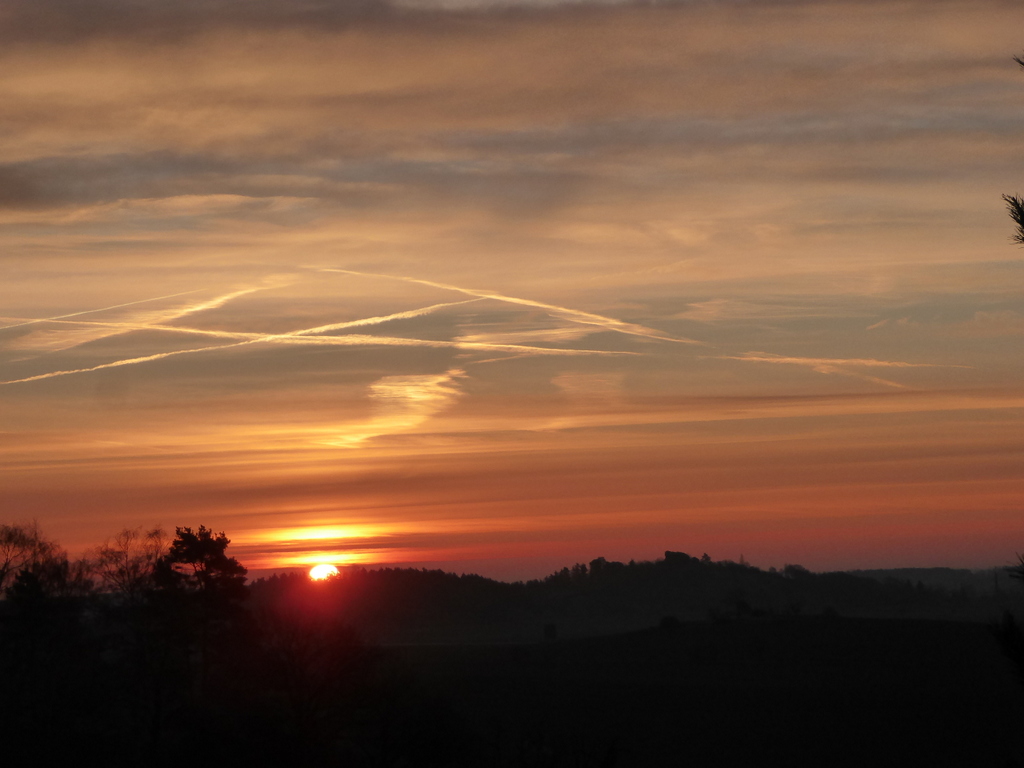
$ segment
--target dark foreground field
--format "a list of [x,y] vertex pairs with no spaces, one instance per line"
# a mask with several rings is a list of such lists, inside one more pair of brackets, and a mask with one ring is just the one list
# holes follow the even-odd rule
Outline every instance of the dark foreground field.
[[515,646],[411,646],[394,649],[422,686],[433,693],[470,738],[476,764],[492,766],[642,766],[675,765],[754,766],[1024,766],[1024,693],[987,627],[976,624],[927,621],[803,618],[703,623],[597,638]]
[[[880,581],[843,574],[813,574],[795,565],[776,572],[668,551],[662,561],[622,564],[597,559],[536,582],[505,584],[478,577],[408,569],[355,570],[320,583],[295,573],[244,584],[237,562],[206,586],[149,578],[138,590],[70,590],[66,569],[23,569],[0,604],[0,767],[100,764],[107,768],[241,766],[248,768],[619,768],[658,766],[961,766],[1024,767],[1024,644],[1015,592],[980,593],[962,584],[954,591],[890,579]],[[998,634],[984,622],[1003,615]]]

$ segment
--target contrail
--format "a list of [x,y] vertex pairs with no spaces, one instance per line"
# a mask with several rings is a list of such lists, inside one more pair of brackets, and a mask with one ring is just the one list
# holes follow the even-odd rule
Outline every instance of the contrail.
[[439,309],[471,303],[482,300],[479,298],[464,300],[466,301],[442,303],[421,308],[394,313],[389,315],[373,317],[320,326],[295,332],[291,335],[304,335],[324,333],[335,330],[341,330],[347,328],[374,325],[394,320],[412,318],[427,314]]
[[[246,332],[236,332],[201,329],[185,326],[176,326],[157,323],[107,322],[101,321],[48,319],[46,322],[57,324],[106,328],[120,332],[140,331],[153,330],[195,335],[201,335],[229,339],[243,339],[263,337],[265,334]],[[109,334],[91,340],[93,341],[118,334]]]
[[701,341],[670,336],[653,329],[600,315],[532,300],[509,296],[494,292],[467,288],[417,278],[361,272],[336,268],[314,267],[317,271],[348,274],[365,277],[372,277],[396,280],[459,292],[482,299],[490,299],[543,309],[576,322],[603,327],[626,334],[659,340],[679,343],[704,345]]
[[839,374],[861,379],[869,382],[876,383],[896,388],[909,389],[908,386],[889,380],[877,377],[836,370],[835,372]]
[[[379,324],[394,320],[414,318],[443,308],[471,303],[482,300],[475,298],[464,301],[443,303],[383,316],[378,316],[331,324],[295,331],[288,334],[270,334],[213,330],[156,323],[109,322],[99,321],[48,319],[46,322],[71,325],[81,325],[112,329],[120,332],[154,330],[185,334],[202,335],[225,339],[250,340],[258,340],[265,337],[285,335],[313,335],[353,327],[359,327]],[[198,311],[190,307],[189,312]],[[220,297],[226,301],[227,297]]]
[[454,341],[431,340],[402,337],[375,336],[360,334],[347,334],[339,336],[309,336],[296,333],[273,335],[231,346],[255,343],[290,343],[332,346],[413,346],[492,351],[503,351],[542,356],[576,356],[587,355],[610,356],[635,356],[639,353],[616,351],[535,347],[524,345]]
[[141,357],[119,360],[87,368],[51,372],[14,380],[0,382],[0,385],[23,383],[69,375],[96,371],[111,368],[137,364],[179,355],[226,348],[235,347],[248,342],[194,349],[180,350],[162,353]]
[[20,379],[1,381],[0,385],[24,383],[75,374],[92,372],[105,369],[143,363],[180,355],[227,349],[262,343],[337,346],[409,346],[496,351],[506,351],[539,356],[574,356],[591,355],[614,356],[635,355],[636,353],[612,351],[545,348],[516,345],[445,341],[376,336],[360,334],[348,334],[340,336],[318,336],[304,335],[305,330],[284,334],[268,334],[230,344],[180,350],[133,358],[124,359],[86,368],[50,372]]
[[94,313],[150,302],[171,298],[198,292],[198,289],[168,295],[129,302],[102,308],[89,310],[48,318],[33,319],[10,325],[4,326],[0,326],[0,330],[19,327],[32,324],[48,322]]
[[742,355],[728,356],[719,356],[718,359],[802,365],[810,367],[828,367],[842,365],[852,365],[870,367],[894,367],[899,368],[940,367],[952,367],[965,368],[970,366],[956,365],[945,365],[925,363],[913,363],[872,359],[850,358],[811,358],[784,356],[761,352],[750,352]]
[[817,373],[841,375],[891,387],[907,389],[906,385],[878,377],[858,373],[843,369],[844,366],[899,368],[925,368],[948,367],[966,368],[970,366],[954,365],[944,365],[856,358],[808,358],[783,356],[760,352],[750,352],[742,355],[726,356],[719,356],[718,359],[779,364],[790,364],[808,367]]
[[[241,289],[191,306],[186,307],[170,314],[166,319],[170,320],[210,309],[218,308],[235,299],[256,292],[282,286],[283,284],[279,283],[272,285],[265,285],[252,288]],[[265,278],[266,283],[271,278]]]
[[[122,321],[103,324],[92,321],[70,321],[66,318],[132,305],[155,300],[151,299],[62,316],[32,320],[17,325],[48,322],[55,323],[68,323],[99,328],[104,327],[112,329],[110,333],[97,333],[86,338],[73,338],[69,344],[65,341],[55,348],[46,351],[63,351],[133,330],[141,330],[145,327],[169,330],[173,327],[161,327],[163,323],[191,314],[217,308],[239,297],[280,285],[280,280],[275,284],[269,284],[269,277],[265,285],[237,290],[217,297],[175,309],[152,312],[148,316],[157,318],[160,322],[126,322]],[[215,332],[206,332],[195,329],[195,333],[213,336],[220,336]],[[167,298],[198,292],[194,290],[161,298]],[[7,327],[19,327],[15,325]]]

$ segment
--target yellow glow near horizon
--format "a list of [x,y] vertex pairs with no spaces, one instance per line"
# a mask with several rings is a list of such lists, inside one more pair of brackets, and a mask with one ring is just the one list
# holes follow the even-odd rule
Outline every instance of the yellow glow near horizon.
[[349,565],[372,562],[380,558],[380,552],[367,550],[364,543],[357,552],[351,552],[352,542],[386,534],[386,529],[380,526],[350,525],[312,525],[297,527],[264,529],[239,538],[238,543],[251,552],[249,562],[256,568],[309,567],[329,562],[339,565]]
[[386,532],[382,526],[355,525],[314,525],[284,528],[270,528],[252,532],[246,539],[246,543],[317,541],[336,541],[354,539],[363,539],[381,535]]
[[288,567],[317,565],[329,560],[340,565],[352,565],[361,563],[372,562],[374,558],[373,554],[368,555],[331,551],[318,550],[292,556],[278,557],[273,558],[271,567]]
[[380,533],[380,529],[359,525],[349,526],[315,526],[271,531],[271,537],[278,540],[290,540],[295,541],[318,540],[357,539],[371,537]]

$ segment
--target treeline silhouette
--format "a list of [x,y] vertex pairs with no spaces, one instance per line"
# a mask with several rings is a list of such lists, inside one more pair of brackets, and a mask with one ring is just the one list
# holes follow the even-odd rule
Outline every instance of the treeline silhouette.
[[[786,765],[864,764],[858,723],[865,713],[919,707],[932,722],[957,722],[961,747],[900,727],[892,733],[930,755],[989,754],[1013,765],[1014,746],[1002,743],[1003,719],[1024,713],[1019,692],[1003,689],[1000,662],[985,655],[993,637],[985,626],[933,620],[997,617],[992,596],[890,579],[884,582],[840,573],[816,575],[795,564],[776,571],[670,551],[657,561],[620,563],[598,558],[529,582],[509,583],[433,570],[350,568],[320,583],[294,571],[246,583],[246,568],[228,553],[229,538],[206,528],[177,528],[172,539],[160,531],[126,530],[77,562],[32,526],[3,525],[0,529],[0,734],[5,765],[24,765],[100,759],[104,765],[219,765],[228,761],[251,766],[617,766],[671,762],[682,748],[696,760],[737,765],[795,745],[826,749],[849,734],[848,756],[788,757]],[[1012,658],[1017,631],[1010,618],[999,635]],[[896,686],[881,703],[864,679]],[[753,690],[773,700],[772,708],[745,704]],[[797,713],[814,735],[786,730]],[[740,727],[753,738],[748,747],[731,743]],[[869,623],[857,616],[889,617]]]
[[[872,618],[924,618],[986,622],[1002,613],[1013,596],[1002,592],[984,592],[965,587],[949,589],[892,577],[881,580],[844,573],[813,573],[797,564],[764,571],[750,565],[667,551],[662,560],[622,563],[600,558],[565,568],[537,581],[505,583],[474,575],[457,575],[437,570],[347,568],[322,586],[324,600],[375,640],[391,643],[442,642],[531,642],[545,637],[575,637],[635,630],[676,622],[749,620],[821,615]],[[256,580],[251,586],[254,601],[281,597],[308,579],[302,573],[289,573]]]
[[97,761],[105,766],[241,764],[251,766],[318,765],[384,766],[441,764],[448,745],[459,743],[459,735],[444,723],[444,707],[427,701],[400,665],[364,642],[349,620],[320,600],[316,584],[296,581],[280,599],[251,600],[243,565],[226,554],[227,537],[204,528],[179,528],[169,543],[160,532],[125,531],[99,550],[90,564],[72,562],[34,526],[0,526],[0,575],[5,597],[0,608],[0,764],[15,766]]

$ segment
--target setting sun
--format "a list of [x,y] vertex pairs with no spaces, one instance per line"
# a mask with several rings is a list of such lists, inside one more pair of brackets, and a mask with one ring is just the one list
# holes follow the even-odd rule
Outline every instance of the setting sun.
[[334,565],[328,564],[319,564],[310,569],[309,574],[310,578],[314,580],[322,580],[338,575],[339,571]]

